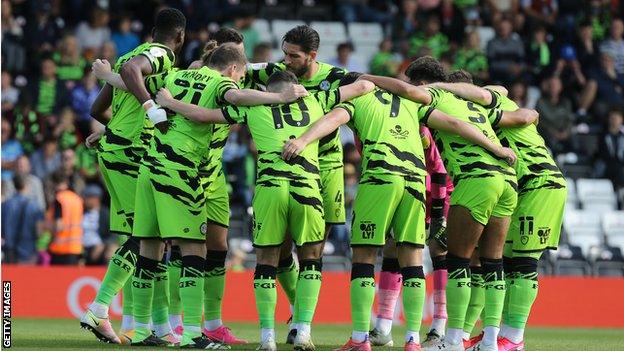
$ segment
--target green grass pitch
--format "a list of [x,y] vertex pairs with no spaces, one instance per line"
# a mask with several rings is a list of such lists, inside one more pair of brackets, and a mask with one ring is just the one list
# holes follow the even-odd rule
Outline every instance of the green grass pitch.
[[[14,318],[12,322],[12,349],[21,350],[137,350],[137,348],[122,347],[104,344],[96,340],[90,332],[80,329],[78,320],[56,319],[20,319]],[[562,329],[532,328],[527,331],[526,350],[531,351],[560,351],[577,350],[581,351],[606,350],[612,351],[624,349],[624,330],[610,329]],[[313,338],[318,350],[332,350],[345,342],[351,333],[348,325],[313,325]],[[247,339],[253,342],[260,336],[256,325],[243,323],[229,323],[236,335]],[[402,350],[404,328],[396,327],[393,332],[395,343],[398,347],[373,348],[377,350]],[[283,342],[286,335],[286,325],[282,324],[277,327],[277,337],[279,342]],[[257,345],[252,343],[241,347],[233,347],[233,350],[254,350]],[[292,345],[278,344],[278,350],[292,350]],[[119,323],[114,321],[116,331]]]

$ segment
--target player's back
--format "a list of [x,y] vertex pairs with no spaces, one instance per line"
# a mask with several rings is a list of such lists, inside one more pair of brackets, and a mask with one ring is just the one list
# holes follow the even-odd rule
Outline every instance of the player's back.
[[360,139],[362,143],[363,167],[363,173],[392,174],[404,176],[424,176],[426,171],[423,148],[419,136],[419,112],[422,113],[427,107],[377,88],[371,92],[339,105],[352,115],[348,125]]
[[289,104],[246,107],[229,106],[223,109],[226,119],[233,123],[242,123],[247,124],[258,151],[258,165],[257,182],[272,179],[294,180],[313,179],[319,179],[318,148],[318,142],[311,143],[296,157],[289,161],[283,160],[281,156],[283,145],[287,140],[300,137],[310,126],[324,115],[324,111],[321,105],[314,96],[308,96]]
[[[163,164],[170,168],[191,168],[196,169],[199,165],[202,158],[206,156],[214,127],[212,124],[194,122],[186,117],[176,113],[168,118],[169,128],[165,133],[156,130],[152,145],[148,154],[153,159],[157,159]],[[218,72],[207,67],[202,67],[198,69],[182,70],[171,73],[166,79],[165,86],[171,93],[174,98],[181,101],[206,108],[217,108],[226,104],[224,96],[228,90],[236,88],[235,84],[231,79],[224,77]]]
[[[311,93],[322,91],[326,92],[339,87],[341,78],[348,72],[342,68],[333,66],[329,64],[317,61],[318,69],[314,75],[308,79],[303,77],[298,77],[298,83],[302,85]],[[342,167],[342,144],[337,130],[319,140],[319,157],[321,169],[325,171]],[[246,79],[247,85],[251,82],[258,84],[265,85],[270,75],[277,71],[282,71],[286,70],[286,66],[283,62],[276,63],[256,64],[251,66],[256,68],[249,70]]]
[[492,92],[495,99],[494,108],[489,111],[489,118],[498,137],[503,146],[512,148],[518,157],[515,167],[520,187],[529,178],[536,176],[549,175],[559,179],[564,177],[547,149],[544,140],[539,133],[535,124],[530,124],[526,126],[510,128],[501,128],[496,125],[502,116],[502,111],[514,111],[518,109],[517,104],[507,97],[497,92]]
[[[515,173],[512,167],[508,166],[505,161],[500,159],[480,146],[474,144],[455,134],[435,130],[433,134],[438,148],[443,157],[446,168],[456,184],[460,180],[466,178],[481,178],[494,176],[494,174],[500,174],[504,176],[515,184]],[[468,123],[476,127],[495,144],[501,145],[487,118],[488,112],[483,106],[463,99],[449,92],[434,88],[429,88],[432,98],[431,106],[445,113]]]
[[[112,120],[108,123],[106,134],[100,144],[100,150],[107,151],[127,148],[129,147],[144,148],[147,146],[144,141],[150,139],[153,128],[152,123],[148,120],[140,103],[132,93],[119,89],[114,88],[112,100]],[[152,67],[152,75],[158,75],[164,72],[171,70],[175,61],[175,55],[171,49],[161,44],[155,43],[143,43],[130,52],[119,58],[115,64],[114,71],[119,73],[123,65],[131,59],[138,56],[142,55],[148,59]]]

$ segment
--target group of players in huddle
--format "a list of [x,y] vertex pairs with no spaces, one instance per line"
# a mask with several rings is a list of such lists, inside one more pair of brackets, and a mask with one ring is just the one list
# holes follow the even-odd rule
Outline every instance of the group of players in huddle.
[[[359,74],[316,61],[320,35],[307,25],[293,28],[281,39],[284,59],[282,63],[247,64],[241,34],[226,27],[215,33],[200,59],[186,69],[174,69],[175,53],[184,43],[186,18],[176,9],[166,9],[157,14],[152,43],[144,43],[119,59],[112,70],[108,61],[96,60],[93,67],[97,77],[106,81],[92,108],[92,115],[107,126],[104,132],[88,136],[87,145],[97,148],[100,166],[111,198],[111,230],[126,239],[112,259],[97,295],[79,322],[103,341],[141,346],[178,346],[182,348],[227,349],[247,341],[238,338],[221,322],[221,301],[224,293],[229,201],[221,157],[231,124],[246,124],[258,151],[256,187],[253,202],[253,241],[257,258],[253,284],[261,333],[259,350],[276,350],[275,316],[277,280],[289,299],[293,316],[287,340],[297,350],[314,350],[310,329],[322,283],[322,247],[332,225],[345,223],[342,151],[338,128],[344,124],[353,129],[362,153],[362,173],[354,203],[351,242],[353,252],[350,290],[353,333],[347,343],[336,350],[357,351],[393,344],[391,330],[394,308],[401,291],[406,325],[405,350],[523,350],[525,325],[538,289],[537,261],[544,250],[557,248],[567,185],[536,130],[537,112],[517,107],[501,86],[473,86],[470,75],[462,71],[447,74],[437,60],[425,56],[412,62],[405,73],[410,83],[392,78]],[[434,269],[434,319],[425,341],[419,335],[426,293],[421,253],[427,242]],[[113,297],[123,289],[123,328],[117,336],[107,316]],[[375,289],[374,267],[380,247],[384,251],[378,291],[379,311],[373,330],[370,325]],[[483,333],[470,338],[478,318],[482,319]],[[293,256],[293,242],[296,248],[298,265]],[[105,113],[112,105],[112,118]]]

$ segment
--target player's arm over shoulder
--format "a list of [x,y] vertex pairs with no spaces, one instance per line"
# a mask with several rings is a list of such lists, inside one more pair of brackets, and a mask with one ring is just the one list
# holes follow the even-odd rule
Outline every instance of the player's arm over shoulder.
[[394,78],[365,74],[359,80],[368,80],[372,82],[377,86],[392,93],[416,102],[427,105],[432,104],[433,98],[427,89]]
[[497,116],[497,120],[491,125],[503,128],[512,127],[521,127],[529,125],[534,123],[537,124],[539,118],[539,114],[536,110],[524,108],[520,108],[514,111],[505,111],[499,110],[496,112]]
[[156,102],[161,106],[169,109],[189,119],[199,123],[223,123],[221,124],[232,123],[227,119],[226,119],[221,109],[212,109],[199,106],[174,99],[169,91],[165,87],[156,94]]

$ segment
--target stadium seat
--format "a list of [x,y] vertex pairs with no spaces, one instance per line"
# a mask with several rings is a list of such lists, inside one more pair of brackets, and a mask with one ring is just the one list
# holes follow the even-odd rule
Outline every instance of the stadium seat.
[[272,23],[273,35],[277,44],[281,44],[282,37],[291,29],[299,25],[304,25],[306,22],[295,20],[273,20]]
[[323,271],[342,271],[342,272],[350,270],[351,263],[349,259],[344,256],[332,255],[323,256]]
[[577,209],[578,207],[578,199],[576,189],[576,184],[573,178],[566,178],[567,188],[568,194],[567,192],[566,204],[566,208],[569,209]]
[[608,245],[624,249],[624,211],[613,211],[602,214],[602,228],[605,235],[606,239]]
[[378,46],[364,45],[356,45],[354,55],[357,55],[360,59],[362,63],[366,66],[368,72],[370,62],[374,56],[376,54],[380,51]]
[[296,13],[296,8],[294,3],[290,1],[284,1],[273,0],[269,1],[265,1],[265,4],[260,6],[258,13],[258,17],[263,18],[270,20],[275,19],[290,19],[295,17]]
[[327,62],[333,59],[337,56],[335,47],[323,46],[321,46],[318,51],[316,60],[320,62]]
[[595,246],[599,246],[603,243],[602,234],[602,230],[600,224],[600,216],[596,215],[594,212],[581,210],[566,210],[564,217],[564,227],[569,243],[580,247],[584,255],[588,254],[591,247]]
[[624,258],[622,255],[622,251],[619,247],[603,246],[596,253],[593,257],[589,257],[592,264],[592,272],[594,276],[620,276],[624,275]]
[[270,28],[270,22],[265,19],[256,19],[252,25],[252,28],[256,30],[258,33],[261,41],[264,42],[268,42],[272,44],[274,39]]
[[383,29],[380,24],[374,23],[356,23],[348,23],[348,29],[349,37],[355,46],[359,46],[361,45],[377,47],[384,37]]
[[554,275],[589,275],[591,272],[591,267],[583,255],[581,248],[577,246],[565,244],[562,244],[553,256]]
[[310,23],[310,26],[318,32],[321,39],[321,45],[326,46],[332,45],[334,46],[340,43],[345,42],[348,40],[345,27],[342,22],[320,22],[316,21]]
[[617,198],[611,181],[607,179],[583,179],[578,179],[576,183],[578,198],[583,209],[589,209],[597,204],[603,204],[602,210],[603,209],[610,205],[610,210],[615,210],[617,207]]

